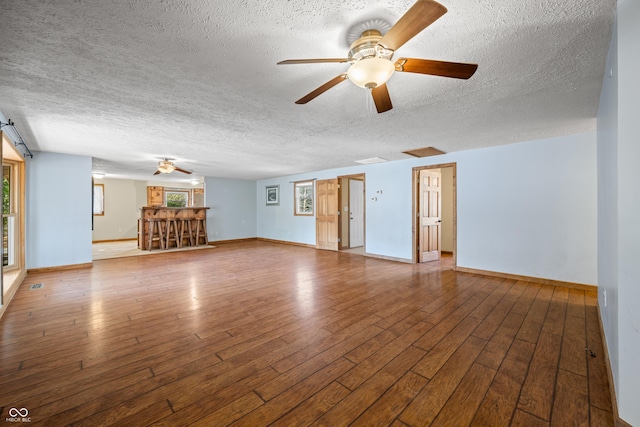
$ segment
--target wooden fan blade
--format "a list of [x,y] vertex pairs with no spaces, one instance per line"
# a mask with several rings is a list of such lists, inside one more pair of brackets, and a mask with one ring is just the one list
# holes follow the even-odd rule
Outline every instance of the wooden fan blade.
[[387,49],[396,50],[424,29],[446,13],[447,9],[442,5],[435,1],[431,0],[418,0],[396,23],[383,37],[378,44]]
[[331,80],[308,94],[294,103],[299,104],[305,104],[312,100],[316,97],[345,80],[346,80],[348,74],[344,73],[336,77]]
[[399,58],[395,63],[395,71],[416,73],[463,79],[468,79],[476,72],[478,65],[476,64],[450,62],[424,59],[406,58]]
[[162,171],[158,170],[152,175],[157,175],[161,173],[161,172]]
[[192,174],[192,172],[190,171],[185,170],[181,168],[177,167],[174,166],[175,169],[173,170],[177,171],[187,174]]
[[320,63],[340,63],[349,62],[348,58],[326,58],[322,59],[300,59],[284,60],[277,63],[277,65],[296,64]]
[[393,108],[388,90],[386,84],[383,84],[371,90],[376,108],[378,113],[382,113],[388,111]]

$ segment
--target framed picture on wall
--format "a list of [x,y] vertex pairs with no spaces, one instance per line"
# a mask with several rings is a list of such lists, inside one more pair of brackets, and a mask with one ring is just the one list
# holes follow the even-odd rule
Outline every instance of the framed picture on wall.
[[269,206],[275,206],[279,205],[279,185],[273,185],[271,186],[266,186],[266,205]]

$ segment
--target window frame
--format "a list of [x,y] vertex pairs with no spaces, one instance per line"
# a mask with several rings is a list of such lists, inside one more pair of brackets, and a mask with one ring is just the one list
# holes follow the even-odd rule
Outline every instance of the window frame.
[[167,207],[177,207],[175,206],[169,206],[168,203],[168,197],[170,194],[174,194],[178,193],[181,194],[185,194],[186,196],[185,206],[178,206],[181,207],[189,207],[192,205],[191,202],[191,193],[190,189],[172,188],[165,188],[164,191],[164,206]]
[[[4,209],[4,199],[3,201],[2,224],[4,229],[6,220],[7,226],[3,233],[3,255],[2,270],[8,271],[20,268],[18,252],[19,214],[18,210],[19,206],[18,199],[18,172],[16,163],[8,160],[3,160],[2,164],[3,168],[3,187],[4,185],[4,168],[8,168],[8,174],[9,178],[8,183],[9,191],[8,195],[3,192],[3,198],[6,197],[8,202],[8,213]],[[6,248],[7,264],[5,265],[4,260],[5,250]]]
[[[315,216],[315,184],[314,180],[304,180],[302,181],[297,181],[293,183],[294,207],[294,216]],[[300,210],[302,196],[299,191],[303,187],[310,187],[310,211],[306,212]]]
[[[105,191],[104,184],[98,183],[93,183],[93,200],[92,204],[93,216],[104,216],[105,214]],[[99,187],[101,195],[99,196],[101,199],[101,209],[100,211],[96,213],[96,187]]]

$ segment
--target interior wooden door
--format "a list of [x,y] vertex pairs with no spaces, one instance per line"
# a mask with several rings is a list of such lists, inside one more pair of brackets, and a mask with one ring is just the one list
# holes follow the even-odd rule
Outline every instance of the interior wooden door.
[[441,256],[441,189],[442,185],[441,181],[441,173],[439,169],[424,169],[419,171],[419,204],[420,208],[419,213],[419,262],[423,262],[439,260]]
[[338,201],[338,178],[323,180],[316,181],[316,248],[321,249],[338,251],[338,222],[339,218]]

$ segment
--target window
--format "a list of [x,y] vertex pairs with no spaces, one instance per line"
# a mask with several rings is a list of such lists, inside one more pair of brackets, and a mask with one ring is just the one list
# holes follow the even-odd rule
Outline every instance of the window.
[[2,240],[2,266],[7,270],[20,267],[19,264],[19,219],[18,211],[19,207],[19,185],[18,164],[6,160],[3,165],[3,199],[2,222],[3,231]]
[[294,215],[314,215],[314,181],[301,181],[294,183]]
[[104,215],[104,184],[93,184],[93,215],[102,216]]
[[2,178],[3,182],[2,239],[2,266],[0,285],[0,307],[3,303],[3,299],[12,288],[21,278],[21,273],[26,273],[24,266],[24,229],[25,179],[24,157],[4,133],[0,131],[0,143],[2,143]]
[[14,228],[15,212],[13,212],[14,203],[13,202],[13,189],[12,180],[13,170],[12,166],[4,164],[3,167],[3,209],[2,213],[3,239],[3,266],[6,267],[13,265],[15,257],[14,250]]
[[170,207],[189,207],[189,190],[165,190],[165,206]]

